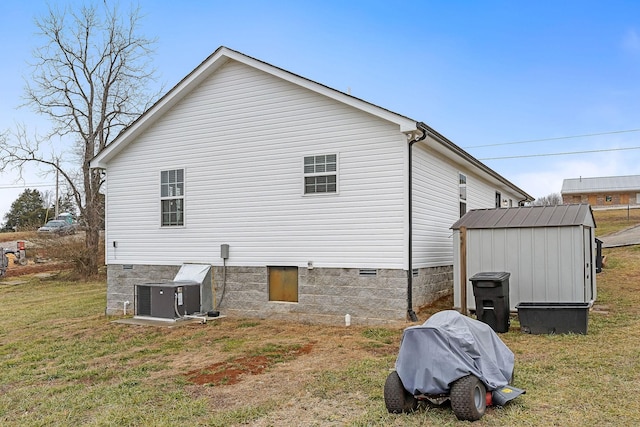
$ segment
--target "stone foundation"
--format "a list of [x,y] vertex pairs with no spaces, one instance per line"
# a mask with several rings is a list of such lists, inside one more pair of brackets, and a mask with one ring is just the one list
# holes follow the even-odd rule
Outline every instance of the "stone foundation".
[[431,303],[445,296],[453,293],[453,266],[438,266],[440,267],[423,268],[418,270],[418,275],[413,277],[413,302],[414,310]]
[[[269,301],[268,282],[268,269],[264,267],[226,267],[226,276],[221,265],[212,268],[216,303],[223,314],[242,317],[286,319],[303,323],[317,323],[344,324],[345,315],[350,313],[352,324],[379,324],[391,321],[406,321],[406,300],[407,282],[406,271],[382,269],[363,271],[359,269],[331,268],[298,268],[298,302],[285,302]],[[107,314],[123,314],[124,301],[129,301],[128,312],[133,314],[135,285],[150,282],[172,280],[181,266],[119,265],[109,265],[107,271]],[[420,269],[413,279],[413,304],[414,310],[451,292],[453,284],[453,271],[451,266]]]
[[151,282],[173,280],[178,271],[180,266],[135,265],[107,265],[107,299],[106,314],[113,315],[123,314],[124,310],[124,303],[128,300],[130,304],[127,307],[127,313],[134,313],[135,285]]

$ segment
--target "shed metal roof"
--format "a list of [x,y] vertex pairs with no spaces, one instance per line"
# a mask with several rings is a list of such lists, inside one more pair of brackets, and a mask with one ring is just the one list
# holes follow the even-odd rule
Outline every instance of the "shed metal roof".
[[597,177],[587,178],[580,178],[564,179],[561,191],[562,194],[581,193],[609,192],[632,191],[640,191],[640,175],[632,175],[628,176]]
[[545,206],[532,206],[508,208],[502,208],[471,210],[450,227],[454,229],[459,229],[464,226],[468,229],[517,228],[544,227],[556,227],[586,225],[596,227],[590,204],[571,204],[569,205]]

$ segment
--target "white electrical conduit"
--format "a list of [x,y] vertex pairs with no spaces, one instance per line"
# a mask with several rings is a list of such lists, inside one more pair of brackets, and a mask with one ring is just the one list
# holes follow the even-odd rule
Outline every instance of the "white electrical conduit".
[[176,315],[181,319],[197,319],[201,321],[201,323],[206,323],[207,321],[207,317],[205,316],[186,315],[182,315],[179,313],[178,306],[178,295],[176,292],[174,300],[174,310]]

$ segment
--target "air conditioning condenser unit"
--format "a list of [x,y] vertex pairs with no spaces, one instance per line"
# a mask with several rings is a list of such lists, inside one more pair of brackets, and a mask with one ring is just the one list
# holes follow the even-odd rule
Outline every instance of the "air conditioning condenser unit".
[[139,316],[174,320],[185,316],[200,312],[201,307],[200,292],[200,283],[193,281],[166,281],[168,282],[147,283],[136,285],[135,294],[135,299],[136,315]]

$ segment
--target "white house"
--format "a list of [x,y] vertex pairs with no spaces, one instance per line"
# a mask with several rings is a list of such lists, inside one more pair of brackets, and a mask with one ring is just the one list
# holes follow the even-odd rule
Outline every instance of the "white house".
[[172,277],[184,262],[212,264],[216,305],[223,313],[259,317],[274,317],[316,322],[340,322],[348,312],[354,322],[374,322],[415,317],[414,309],[452,290],[453,258],[451,226],[467,209],[516,206],[532,197],[426,125],[222,46],[170,91],[91,161],[91,167],[106,171],[106,260],[108,275],[107,313],[121,313],[124,301],[133,301],[135,284]]

